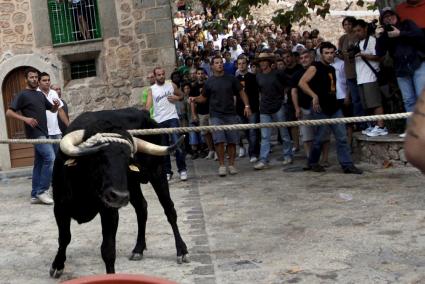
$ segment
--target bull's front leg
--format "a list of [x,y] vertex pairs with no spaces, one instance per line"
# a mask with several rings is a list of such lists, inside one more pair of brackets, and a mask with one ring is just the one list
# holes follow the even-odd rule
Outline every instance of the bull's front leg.
[[54,213],[56,221],[58,228],[58,236],[59,234],[58,241],[59,247],[57,253],[53,262],[50,269],[50,276],[55,278],[59,278],[62,274],[64,269],[64,264],[66,260],[66,249],[70,242],[71,238],[70,226],[71,220],[70,216],[65,212],[67,211],[62,209],[64,208],[55,204],[54,209]]
[[146,241],[145,237],[147,217],[148,213],[147,208],[147,203],[141,191],[139,183],[130,184],[129,181],[130,193],[130,202],[134,208],[136,213],[138,226],[138,232],[137,237],[136,244],[129,259],[135,261],[141,260],[143,257],[143,252],[146,248]]
[[116,246],[116,235],[118,226],[119,218],[118,209],[106,208],[100,211],[102,230],[103,242],[102,240],[101,251],[102,258],[105,264],[106,269],[106,273],[110,274],[115,273]]
[[150,181],[154,189],[163,208],[169,222],[172,228],[175,240],[176,247],[177,253],[177,262],[180,264],[184,262],[186,263],[190,262],[188,256],[188,252],[187,247],[180,234],[179,229],[177,223],[177,214],[175,209],[174,204],[170,196],[168,183],[164,174],[159,176],[153,177]]

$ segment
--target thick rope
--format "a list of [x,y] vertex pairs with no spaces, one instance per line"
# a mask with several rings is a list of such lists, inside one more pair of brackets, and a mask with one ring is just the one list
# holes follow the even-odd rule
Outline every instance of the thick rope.
[[125,144],[129,146],[131,150],[132,153],[135,153],[136,148],[134,145],[134,141],[132,141],[132,143],[126,139],[122,137],[122,135],[115,133],[97,133],[89,138],[85,141],[78,145],[76,146],[83,148],[89,148],[94,146],[98,144],[103,144],[112,142]]
[[[412,115],[412,112],[408,112],[404,113],[365,116],[359,117],[349,117],[329,119],[309,120],[290,121],[265,123],[245,124],[222,125],[218,126],[206,126],[190,127],[168,128],[147,129],[135,130],[129,130],[130,135],[148,135],[165,134],[195,132],[210,131],[209,132],[227,130],[243,130],[263,128],[279,128],[299,126],[303,125],[310,126],[337,124],[360,122],[364,122],[380,120],[392,120],[408,118]],[[60,139],[0,139],[0,144],[22,144],[26,143],[35,144],[55,144],[60,142]]]

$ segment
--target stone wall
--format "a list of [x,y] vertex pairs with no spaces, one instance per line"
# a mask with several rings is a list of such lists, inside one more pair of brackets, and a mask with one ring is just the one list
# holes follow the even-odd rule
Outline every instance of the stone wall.
[[361,161],[373,164],[381,165],[385,167],[394,166],[407,166],[409,165],[405,156],[404,145],[404,139],[399,137],[395,134],[390,134],[386,136],[374,137],[369,137],[356,133],[354,136],[355,143],[354,150],[356,157],[360,159]]
[[0,58],[4,56],[4,53],[12,51],[15,53],[24,53],[31,52],[34,41],[32,31],[32,26],[30,9],[29,0],[18,0],[14,1],[8,0],[0,0]]
[[99,64],[100,76],[92,78],[71,81],[65,88],[72,116],[88,110],[112,109],[138,105],[141,88],[146,84],[145,77],[155,66],[163,66],[169,75],[175,66],[175,51],[172,35],[171,14],[168,0],[146,0],[142,1],[130,0],[116,0],[116,5],[119,33],[118,37],[104,39],[104,47],[99,57]]
[[[141,89],[145,83],[146,74],[157,66],[163,66],[169,75],[175,66],[175,52],[172,31],[171,12],[168,0],[114,0],[115,4],[118,27],[118,36],[114,37],[104,38],[98,51],[98,77],[58,82],[64,85],[64,99],[69,102],[70,113],[73,118],[83,111],[118,108],[137,105]],[[28,0],[0,0],[0,64],[18,54],[38,54],[45,59],[47,65],[57,65],[60,75],[55,77],[63,79],[63,58],[58,48],[50,46],[35,47],[31,16],[31,7]],[[72,46],[76,53],[83,51],[87,44],[81,42]],[[49,26],[43,32],[49,31]],[[101,19],[102,22],[109,19]],[[101,5],[102,1],[97,1]]]

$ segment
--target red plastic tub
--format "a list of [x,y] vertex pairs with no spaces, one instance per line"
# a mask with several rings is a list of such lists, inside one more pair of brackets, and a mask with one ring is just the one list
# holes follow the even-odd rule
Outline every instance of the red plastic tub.
[[165,279],[154,277],[142,275],[132,274],[106,274],[104,275],[100,275],[88,276],[63,282],[61,284],[177,284],[177,283]]

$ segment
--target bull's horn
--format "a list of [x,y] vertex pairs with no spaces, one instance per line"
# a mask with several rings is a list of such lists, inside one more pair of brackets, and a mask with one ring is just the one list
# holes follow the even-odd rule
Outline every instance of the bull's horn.
[[98,146],[86,148],[82,148],[75,146],[83,142],[82,141],[84,136],[84,130],[76,130],[65,135],[62,139],[60,143],[60,148],[63,153],[69,156],[74,157],[88,155],[96,152],[107,145],[108,144],[103,144]]
[[137,152],[140,152],[152,155],[159,156],[163,156],[167,155],[171,153],[181,144],[184,139],[185,135],[182,135],[175,144],[174,144],[170,146],[160,146],[146,141],[139,138],[134,137],[137,147]]

